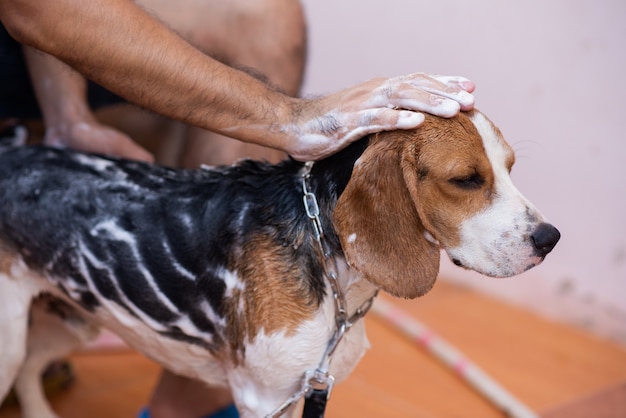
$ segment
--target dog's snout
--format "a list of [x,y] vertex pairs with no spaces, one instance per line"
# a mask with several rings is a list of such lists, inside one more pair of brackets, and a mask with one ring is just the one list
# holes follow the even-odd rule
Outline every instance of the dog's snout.
[[541,223],[535,230],[531,236],[532,241],[535,248],[539,256],[544,257],[549,253],[550,253],[560,239],[560,233],[555,227],[550,224],[546,223]]

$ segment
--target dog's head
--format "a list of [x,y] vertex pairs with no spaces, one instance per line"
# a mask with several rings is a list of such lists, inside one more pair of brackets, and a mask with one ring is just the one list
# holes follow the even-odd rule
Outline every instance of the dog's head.
[[509,173],[515,160],[514,153],[497,128],[481,112],[474,111],[449,119],[427,116],[424,124],[415,130],[380,133],[372,137],[367,148],[355,164],[352,176],[338,202],[334,215],[334,221],[348,263],[378,287],[396,296],[407,298],[421,296],[431,289],[438,273],[440,249],[444,249],[455,264],[492,277],[509,277],[523,272],[539,264],[557,243],[560,234],[513,185]]

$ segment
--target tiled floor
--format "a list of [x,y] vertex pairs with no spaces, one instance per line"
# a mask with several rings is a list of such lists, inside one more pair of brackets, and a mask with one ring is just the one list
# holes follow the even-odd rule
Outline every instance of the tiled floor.
[[[546,321],[529,313],[459,287],[440,281],[432,292],[422,299],[413,301],[394,301],[395,306],[400,307],[451,343],[524,403],[545,418],[626,418],[626,350],[571,328]],[[408,339],[382,318],[371,313],[367,318],[368,333],[373,347],[350,378],[336,387],[330,402],[328,417],[392,417],[396,418],[467,417],[489,418],[505,416],[420,346]],[[77,381],[70,389],[53,397],[53,406],[63,418],[133,417],[148,397],[158,372],[158,366],[131,351],[123,350],[115,352],[88,352],[75,355],[72,359],[77,375]],[[14,406],[0,410],[0,418],[19,417],[18,408]]]

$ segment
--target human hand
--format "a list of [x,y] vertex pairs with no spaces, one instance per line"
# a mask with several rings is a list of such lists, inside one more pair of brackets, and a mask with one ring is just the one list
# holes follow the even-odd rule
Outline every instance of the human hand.
[[108,126],[101,124],[95,120],[80,120],[82,121],[72,122],[66,121],[62,123],[47,126],[44,140],[44,144],[55,147],[64,148],[71,148],[80,151],[89,152],[121,157],[148,162],[154,162],[154,156],[136,144],[131,138],[119,131]]
[[326,157],[343,148],[353,141],[372,133],[399,129],[413,129],[421,125],[424,120],[423,112],[446,118],[455,116],[459,111],[472,110],[474,103],[473,91],[476,85],[464,77],[432,75],[416,73],[389,79],[375,79],[324,97],[306,102],[296,123],[285,128],[286,133],[297,139],[287,151],[293,158],[301,161],[316,160]]
[[30,47],[24,47],[23,51],[46,129],[44,139],[44,144],[51,146],[63,148],[71,148],[81,151],[111,155],[150,162],[154,160],[153,156],[135,143],[131,138],[119,131],[98,122],[86,99],[87,95],[87,84],[85,78],[65,64],[54,57]]

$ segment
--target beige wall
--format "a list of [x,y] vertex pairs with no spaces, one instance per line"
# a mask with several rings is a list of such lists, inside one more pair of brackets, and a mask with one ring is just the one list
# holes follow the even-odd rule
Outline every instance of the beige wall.
[[530,308],[543,314],[574,323],[626,343],[626,6],[624,0],[578,1],[569,0],[509,2],[493,0],[474,1],[448,0],[425,1],[417,0],[303,0],[310,25],[310,56],[305,93],[316,94],[332,91],[377,76],[393,76],[417,71],[468,76],[477,83],[477,106],[497,123],[517,152],[518,161],[512,175],[520,189],[562,231],[563,239],[543,265],[514,279],[498,280],[479,277],[443,263],[444,276]]

